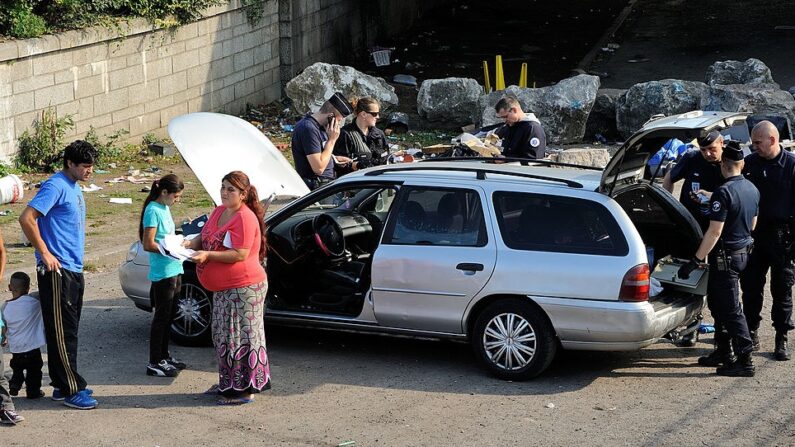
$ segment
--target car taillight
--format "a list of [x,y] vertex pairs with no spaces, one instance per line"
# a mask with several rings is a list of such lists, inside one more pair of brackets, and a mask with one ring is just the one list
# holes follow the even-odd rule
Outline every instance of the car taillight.
[[621,286],[619,296],[619,300],[633,302],[648,301],[649,297],[650,281],[650,272],[649,265],[644,263],[636,266],[631,269],[624,275]]

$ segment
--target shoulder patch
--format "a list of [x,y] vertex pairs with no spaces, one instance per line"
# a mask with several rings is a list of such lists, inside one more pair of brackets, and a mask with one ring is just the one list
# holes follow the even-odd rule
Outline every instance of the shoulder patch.
[[713,212],[717,212],[720,211],[721,207],[721,203],[718,201],[714,201],[712,204],[712,208]]
[[530,141],[530,145],[533,147],[537,147],[540,145],[540,141],[539,138],[535,137],[532,137]]

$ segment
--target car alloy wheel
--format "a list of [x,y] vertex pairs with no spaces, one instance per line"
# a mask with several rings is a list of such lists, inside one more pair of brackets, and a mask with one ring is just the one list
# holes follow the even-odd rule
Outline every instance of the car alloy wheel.
[[529,300],[519,298],[499,300],[489,305],[477,316],[470,339],[478,359],[493,375],[506,380],[526,380],[536,376],[545,370],[550,364],[556,352],[558,343],[553,327],[541,309]]
[[171,328],[173,338],[177,343],[185,345],[198,345],[206,343],[210,331],[212,304],[209,293],[199,286],[190,282],[185,282],[175,304],[175,310]]

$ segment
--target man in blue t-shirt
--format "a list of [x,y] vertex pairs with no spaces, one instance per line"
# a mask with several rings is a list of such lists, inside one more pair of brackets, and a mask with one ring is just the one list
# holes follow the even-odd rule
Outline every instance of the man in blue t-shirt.
[[85,181],[90,178],[97,155],[96,150],[89,142],[78,140],[65,147],[63,169],[46,180],[20,216],[19,222],[25,235],[36,250],[37,276],[47,344],[49,375],[54,388],[52,400],[64,400],[65,405],[79,409],[94,409],[97,404],[83,377],[77,372],[78,330],[84,291],[83,265],[86,207],[79,181]]
[[[333,150],[340,133],[340,128],[346,116],[350,115],[353,111],[350,104],[342,94],[337,92],[326,101],[317,112],[308,114],[297,123],[294,129],[291,142],[293,157],[296,171],[311,190],[331,181],[335,178]],[[336,156],[336,162],[342,164],[346,164],[351,162],[350,158],[342,156]]]

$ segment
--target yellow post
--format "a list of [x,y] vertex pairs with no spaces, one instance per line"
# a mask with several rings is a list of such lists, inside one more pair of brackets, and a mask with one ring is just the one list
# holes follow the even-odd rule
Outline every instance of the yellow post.
[[502,58],[501,55],[496,55],[496,62],[495,85],[495,90],[500,91],[505,89],[504,73],[503,72]]
[[491,87],[489,73],[488,65],[487,61],[483,61],[484,81],[484,89],[486,94],[490,93],[491,91]]
[[528,69],[527,63],[522,63],[521,68],[519,80],[519,87],[526,88],[527,86],[527,67]]

